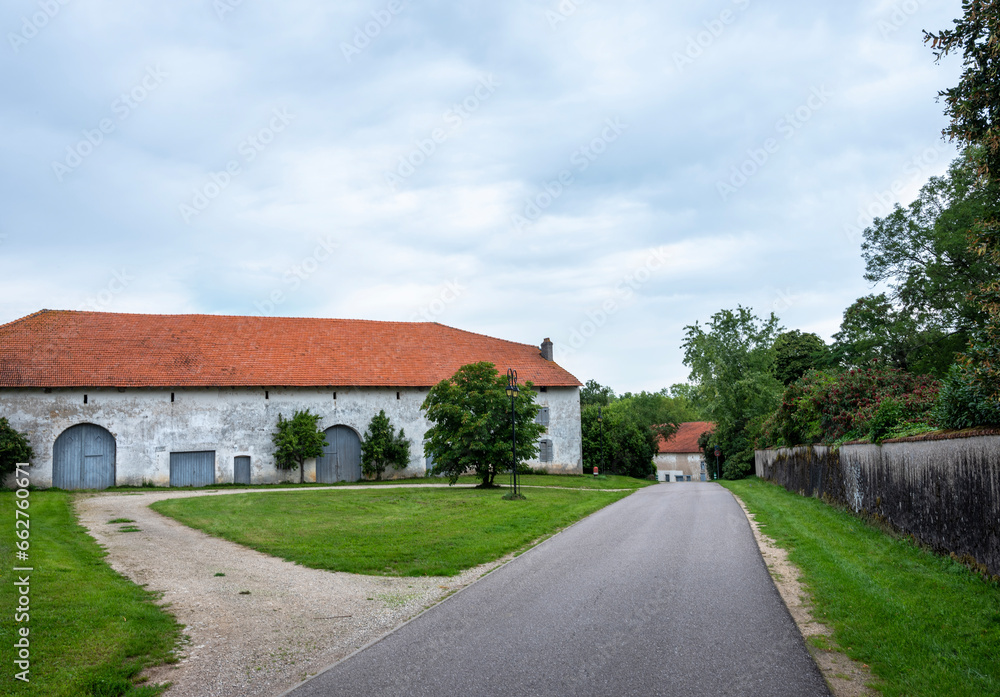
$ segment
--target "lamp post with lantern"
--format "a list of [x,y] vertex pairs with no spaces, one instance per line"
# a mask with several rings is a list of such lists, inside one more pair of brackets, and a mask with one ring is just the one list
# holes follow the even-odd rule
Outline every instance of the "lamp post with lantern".
[[512,446],[512,489],[510,494],[511,498],[517,498],[519,495],[517,481],[516,435],[515,412],[515,399],[519,392],[517,384],[517,372],[513,369],[508,369],[507,374],[507,383],[506,392],[511,401]]

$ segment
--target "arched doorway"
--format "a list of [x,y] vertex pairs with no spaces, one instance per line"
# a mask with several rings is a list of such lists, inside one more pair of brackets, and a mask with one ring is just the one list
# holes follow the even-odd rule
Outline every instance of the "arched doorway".
[[115,485],[115,472],[116,444],[114,436],[108,431],[100,426],[85,423],[73,426],[62,432],[56,440],[53,447],[53,486],[64,489],[102,489]]
[[324,449],[324,454],[316,460],[316,482],[331,483],[341,481],[357,481],[361,479],[361,456],[360,439],[355,431],[348,426],[337,425],[325,430],[324,434],[328,444]]

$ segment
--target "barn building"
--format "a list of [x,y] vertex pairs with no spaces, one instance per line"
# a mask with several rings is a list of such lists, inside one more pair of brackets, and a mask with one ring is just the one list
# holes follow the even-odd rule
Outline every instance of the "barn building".
[[686,422],[678,425],[678,430],[665,441],[662,437],[658,439],[658,451],[653,459],[657,470],[658,481],[705,481],[712,478],[707,468],[705,454],[697,443],[700,436],[707,431],[714,431],[715,424],[708,422]]
[[522,385],[531,380],[542,408],[538,419],[549,428],[541,439],[539,460],[529,464],[559,473],[581,473],[580,381],[553,361],[552,342],[546,339],[540,347],[502,340],[433,323],[202,315],[160,315],[44,310],[0,326],[0,414],[29,438],[34,451],[32,484],[72,489],[150,483],[161,486],[298,481],[298,471],[279,471],[274,464],[272,439],[279,413],[287,417],[304,408],[319,416],[329,444],[322,457],[305,462],[305,480],[321,482],[352,481],[360,478],[360,439],[372,417],[382,409],[411,440],[411,461],[402,476],[424,475],[428,464],[422,442],[429,425],[420,408],[431,387],[467,363],[492,361],[502,373],[514,367]]

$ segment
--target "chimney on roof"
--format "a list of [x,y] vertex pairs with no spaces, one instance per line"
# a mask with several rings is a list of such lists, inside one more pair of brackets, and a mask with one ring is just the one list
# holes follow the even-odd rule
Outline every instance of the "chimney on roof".
[[549,338],[545,338],[540,347],[541,351],[541,355],[545,360],[549,361],[553,361],[553,342]]

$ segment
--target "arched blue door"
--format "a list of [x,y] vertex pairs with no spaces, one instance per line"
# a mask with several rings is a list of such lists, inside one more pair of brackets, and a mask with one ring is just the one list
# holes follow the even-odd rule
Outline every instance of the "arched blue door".
[[56,440],[53,449],[53,486],[64,489],[102,489],[115,485],[115,469],[116,445],[114,436],[104,428],[93,424],[79,424],[65,430]]
[[344,425],[338,425],[327,429],[324,433],[328,444],[324,449],[324,455],[316,459],[316,482],[331,483],[342,481],[357,481],[361,479],[361,456],[360,439],[354,430]]

